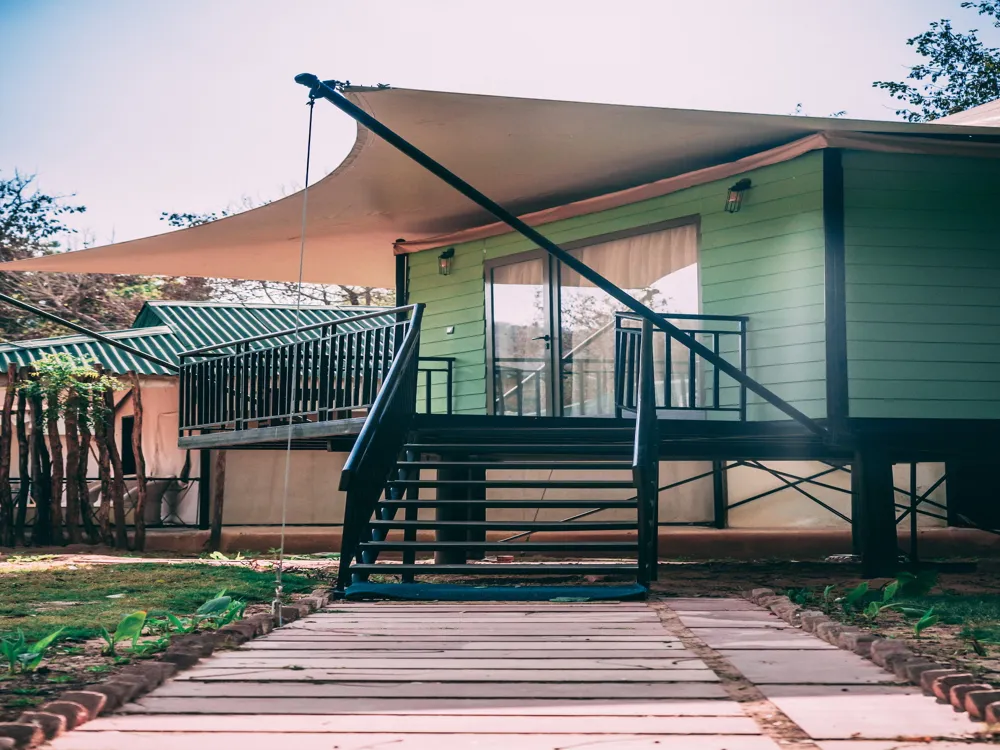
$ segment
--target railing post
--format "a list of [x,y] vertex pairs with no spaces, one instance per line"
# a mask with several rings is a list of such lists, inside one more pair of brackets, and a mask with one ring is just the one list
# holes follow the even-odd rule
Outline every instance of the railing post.
[[447,365],[446,374],[446,413],[450,415],[453,413],[453,395],[454,361],[449,359],[446,364]]
[[643,320],[638,343],[638,382],[636,390],[636,422],[633,461],[633,477],[636,486],[639,522],[639,551],[638,555],[639,583],[645,587],[656,578],[658,554],[658,477],[659,447],[653,362],[652,325],[650,321]]
[[[747,321],[741,319],[739,329],[740,355],[740,370],[742,374],[746,375],[747,371]],[[747,419],[747,390],[745,385],[741,383],[739,386],[739,420],[744,423]]]
[[246,376],[248,371],[248,365],[246,353],[249,345],[241,342],[235,348],[233,377],[234,381],[234,429],[238,431],[244,429],[248,408],[249,391],[247,387],[248,381]]

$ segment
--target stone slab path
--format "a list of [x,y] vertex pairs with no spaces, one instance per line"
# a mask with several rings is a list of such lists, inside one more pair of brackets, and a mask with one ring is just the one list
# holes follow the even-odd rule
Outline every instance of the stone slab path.
[[568,750],[572,748],[686,750],[950,750],[967,747],[978,726],[861,659],[787,625],[764,610],[739,599],[666,599],[647,603],[365,603],[339,603],[235,650],[216,654],[113,715],[93,721],[51,743],[54,750],[197,750],[230,746],[253,750],[292,746],[299,750],[339,750],[432,748],[436,750]]

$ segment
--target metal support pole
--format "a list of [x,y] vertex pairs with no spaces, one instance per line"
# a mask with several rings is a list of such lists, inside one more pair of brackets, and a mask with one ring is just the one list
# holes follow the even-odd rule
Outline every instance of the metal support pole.
[[726,461],[712,461],[714,512],[714,527],[718,529],[725,529],[728,525],[728,485],[726,465]]
[[915,563],[919,561],[918,542],[918,512],[919,498],[917,488],[917,463],[911,461],[909,479],[910,477],[910,504],[909,508],[910,514],[910,562]]
[[858,501],[863,519],[860,536],[860,546],[862,557],[863,575],[868,578],[894,575],[898,564],[898,545],[894,504],[894,492],[891,459],[875,447],[865,446],[857,451],[852,468],[852,485],[859,493]]
[[211,505],[211,484],[210,479],[212,471],[212,451],[203,448],[199,453],[198,505],[197,517],[198,529],[205,530],[210,529]]
[[0,294],[0,301],[56,323],[75,332],[88,336],[102,343],[129,353],[140,358],[154,363],[174,373],[180,372],[178,366],[172,363],[149,354],[127,344],[122,343],[101,333],[89,329],[55,315],[43,309],[4,294]]

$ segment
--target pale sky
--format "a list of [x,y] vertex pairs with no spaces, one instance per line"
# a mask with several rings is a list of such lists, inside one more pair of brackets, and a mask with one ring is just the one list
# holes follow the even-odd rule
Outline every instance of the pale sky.
[[[210,212],[242,200],[275,198],[302,185],[307,92],[291,80],[299,71],[364,84],[516,96],[787,114],[801,101],[807,114],[823,116],[842,109],[857,118],[895,119],[893,101],[870,85],[876,79],[902,80],[915,56],[904,40],[926,29],[930,21],[949,16],[962,29],[988,26],[950,0],[477,0],[0,0],[0,171],[36,172],[45,191],[75,195],[89,210],[74,223],[102,244],[162,232],[161,211]],[[332,171],[353,142],[354,124],[322,101],[317,106],[314,176]],[[980,35],[993,44],[1000,44],[996,29]]]

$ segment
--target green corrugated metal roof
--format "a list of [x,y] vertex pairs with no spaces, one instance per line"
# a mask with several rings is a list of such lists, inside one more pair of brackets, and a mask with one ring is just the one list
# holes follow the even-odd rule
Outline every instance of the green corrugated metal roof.
[[[241,305],[229,303],[152,301],[145,304],[130,329],[101,333],[166,361],[178,363],[179,353],[233,340],[294,328],[296,324],[295,305]],[[119,374],[134,371],[141,374],[156,375],[173,374],[161,366],[86,336],[72,335],[0,345],[0,371],[5,372],[9,363],[24,366],[49,353],[64,352],[77,356],[86,356],[102,364],[106,369]],[[300,324],[304,326],[334,320],[341,320],[381,308],[308,306],[300,309]],[[359,329],[386,320],[381,317],[344,325],[345,330]]]

